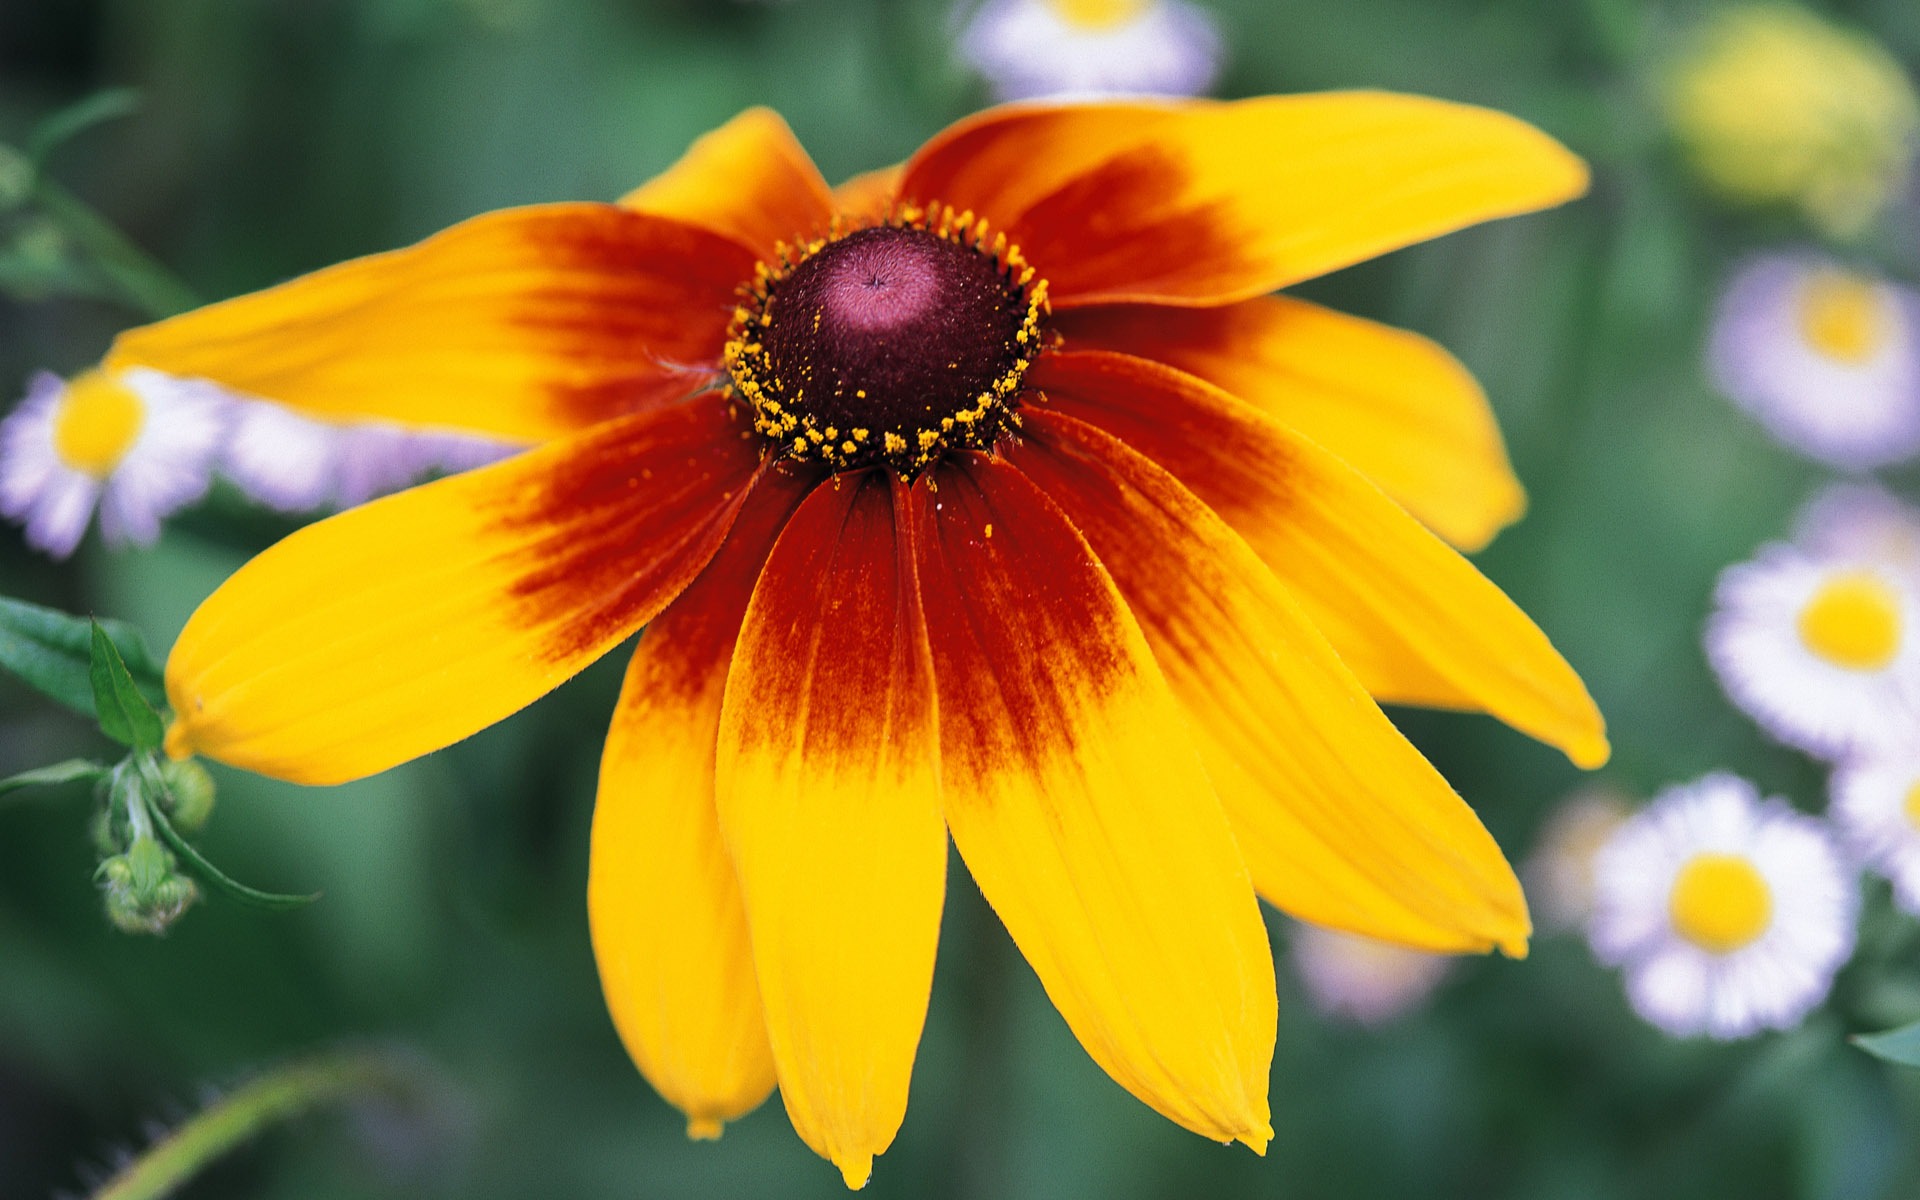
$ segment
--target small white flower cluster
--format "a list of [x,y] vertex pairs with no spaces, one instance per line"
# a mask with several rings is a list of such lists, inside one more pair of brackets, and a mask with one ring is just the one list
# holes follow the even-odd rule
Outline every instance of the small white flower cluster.
[[440,472],[456,472],[504,458],[518,447],[471,435],[421,431],[377,423],[334,424],[310,418],[268,401],[237,396],[203,380],[181,379],[143,368],[87,371],[68,381],[44,372],[33,377],[24,401],[0,423],[0,515],[24,526],[27,543],[58,559],[71,556],[98,510],[102,534],[112,544],[149,544],[157,538],[162,519],[202,498],[217,475],[227,477],[249,498],[285,513],[350,507]]
[[[1718,774],[1666,791],[1632,818],[1572,809],[1551,825],[1528,873],[1546,907],[1583,923],[1597,958],[1625,972],[1629,1001],[1646,1020],[1673,1035],[1736,1038],[1793,1026],[1823,1001],[1852,950],[1858,909],[1857,872],[1862,868],[1890,879],[1898,907],[1920,916],[1920,513],[1877,486],[1846,483],[1829,488],[1803,511],[1791,541],[1775,544],[1722,574],[1706,636],[1706,652],[1728,695],[1771,736],[1834,766],[1826,820],[1804,815],[1732,775]],[[1611,818],[1616,827],[1598,839],[1591,833]]]
[[987,0],[969,21],[960,39],[960,55],[985,78],[1000,100],[1140,94],[1188,96],[1208,91],[1218,75],[1222,41],[1213,20],[1204,10],[1181,0]]

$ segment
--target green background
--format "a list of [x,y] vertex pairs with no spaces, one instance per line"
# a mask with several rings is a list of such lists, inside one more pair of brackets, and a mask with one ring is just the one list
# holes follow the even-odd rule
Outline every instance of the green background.
[[[693,1144],[621,1052],[598,996],[583,907],[592,782],[623,656],[617,654],[525,713],[452,749],[354,786],[312,791],[220,769],[221,801],[203,847],[243,881],[327,895],[292,916],[206,902],[161,940],[115,934],[99,915],[83,797],[70,792],[0,808],[0,1197],[69,1190],[219,1086],[291,1056],[360,1039],[417,1049],[446,1083],[430,1120],[390,1112],[296,1122],[207,1174],[189,1196],[833,1197],[839,1176],[794,1137],[776,1099],[710,1144]],[[1741,252],[1802,237],[1790,223],[1726,214],[1695,194],[1664,144],[1647,99],[1646,77],[1696,6],[1572,0],[1218,0],[1230,54],[1222,95],[1377,85],[1504,107],[1543,125],[1596,163],[1593,196],[1565,210],[1468,232],[1321,280],[1305,294],[1436,336],[1474,367],[1497,407],[1533,510],[1479,559],[1558,642],[1608,713],[1618,754],[1600,777],[1638,794],[1724,766],[1817,809],[1824,780],[1804,759],[1766,743],[1720,696],[1697,647],[1715,573],[1783,529],[1822,475],[1767,440],[1706,386],[1699,356],[1715,287]],[[139,88],[140,110],[61,149],[51,171],[209,299],[414,239],[475,212],[521,202],[617,196],[748,103],[776,105],[833,179],[893,161],[986,97],[952,56],[953,14],[936,0],[361,0],[0,0],[0,138],[19,143],[50,113],[109,85]],[[1920,961],[1876,884],[1860,957],[1806,1028],[1733,1046],[1671,1042],[1639,1022],[1577,939],[1542,936],[1530,960],[1463,962],[1426,1011],[1373,1033],[1316,1018],[1283,966],[1270,1154],[1217,1147],[1160,1119],[1108,1081],[1082,1053],[962,871],[955,869],[911,1111],[868,1191],[876,1197],[1881,1197],[1920,1190],[1917,1082],[1845,1046],[1843,1035],[1920,1018]],[[72,564],[49,564],[0,527],[0,592],[137,621],[164,647],[201,596],[288,525],[217,496],[147,552],[105,553],[91,540]],[[1395,713],[1516,858],[1578,776],[1560,757],[1483,718]],[[0,382],[85,367],[136,314],[100,299],[0,299]],[[102,747],[86,727],[0,680],[0,775]],[[1830,5],[1920,67],[1920,8],[1909,0]],[[1912,209],[1874,254],[1912,277],[1920,252]],[[0,253],[37,254],[36,230],[0,223]]]

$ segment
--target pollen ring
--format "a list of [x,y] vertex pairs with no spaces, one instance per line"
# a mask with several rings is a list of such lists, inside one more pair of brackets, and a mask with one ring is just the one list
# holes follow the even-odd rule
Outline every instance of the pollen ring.
[[1017,426],[1022,379],[1042,345],[1048,286],[1013,244],[974,214],[936,205],[899,207],[883,222],[780,248],[772,263],[760,263],[733,316],[724,357],[734,393],[753,407],[755,428],[789,456],[840,470],[883,464],[911,478],[951,449],[986,448]]

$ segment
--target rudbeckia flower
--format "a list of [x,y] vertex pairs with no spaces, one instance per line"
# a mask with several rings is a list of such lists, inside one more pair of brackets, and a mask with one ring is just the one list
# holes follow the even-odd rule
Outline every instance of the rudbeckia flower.
[[1732,775],[1717,774],[1669,789],[1619,829],[1596,859],[1596,908],[1590,928],[1591,945],[1601,962],[1623,967],[1631,1006],[1648,1022],[1674,1036],[1706,1036],[1727,1040],[1794,1026],[1825,999],[1836,973],[1854,950],[1858,884],[1824,824],[1775,799],[1763,800],[1751,783]]
[[1209,13],[1182,0],[989,0],[970,20],[959,44],[964,57],[987,79],[998,97],[1010,100],[1073,95],[1085,96],[1127,94],[1196,95],[1209,89],[1218,73],[1221,55],[1220,36]]
[[137,369],[84,372],[68,382],[44,371],[35,376],[21,405],[0,424],[0,514],[24,524],[27,543],[56,558],[67,558],[76,549],[98,509],[103,536],[111,543],[151,544],[158,536],[162,519],[204,496],[226,427],[226,398],[206,384],[170,378],[156,371]]
[[376,418],[543,444],[508,461],[379,500],[296,532],[233,575],[192,617],[169,658],[170,748],[307,784],[355,779],[444,746],[515,712],[649,624],[629,668],[602,762],[588,895],[595,948],[613,1018],[641,1070],[705,1137],[779,1089],[796,1131],[858,1187],[899,1128],[930,991],[950,839],[1078,1039],[1114,1080],[1177,1123],[1219,1141],[1266,1146],[1276,982],[1255,892],[1301,918],[1433,950],[1523,952],[1529,923],[1514,874],[1474,814],[1380,712],[1376,698],[1486,711],[1591,765],[1607,755],[1601,721],[1579,680],[1528,618],[1411,512],[1463,545],[1485,542],[1521,505],[1482,397],[1451,357],[1421,340],[1269,292],[1465,224],[1566,201],[1585,187],[1583,164],[1536,130],[1500,114],[1423,99],[1363,93],[1205,103],[1008,107],[959,122],[903,164],[830,189],[776,115],[749,111],[619,204],[554,204],[484,215],[409,248],[356,261],[123,335],[113,361],[161,366],[332,418]]

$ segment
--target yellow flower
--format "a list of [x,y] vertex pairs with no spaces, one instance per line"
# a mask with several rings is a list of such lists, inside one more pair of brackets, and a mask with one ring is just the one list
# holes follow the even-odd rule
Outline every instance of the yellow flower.
[[1793,5],[1765,4],[1728,8],[1707,22],[1669,67],[1662,95],[1670,125],[1705,182],[1728,200],[1750,206],[1795,206],[1823,232],[1842,237],[1859,232],[1883,210],[1905,181],[1920,129],[1920,103],[1899,64],[1878,45]]
[[169,659],[170,747],[305,783],[354,779],[446,745],[523,707],[651,622],[633,659],[602,762],[589,891],[595,949],[613,1019],[644,1074],[708,1137],[779,1087],[796,1130],[858,1187],[899,1129],[930,991],[950,838],[1077,1037],[1107,1073],[1163,1115],[1208,1137],[1265,1149],[1276,1007],[1273,965],[1255,894],[1304,919],[1435,951],[1524,951],[1530,926],[1517,880],[1475,815],[1386,719],[1372,697],[1489,712],[1591,764],[1607,755],[1601,720],[1577,677],[1520,610],[1408,511],[1463,546],[1485,543],[1523,505],[1482,394],[1455,360],[1427,341],[1269,292],[1473,222],[1557,204],[1584,190],[1584,165],[1535,129],[1496,113],[1417,98],[1357,92],[1244,101],[1007,107],[956,124],[901,166],[829,188],[778,116],[756,109],[702,140],[669,172],[616,204],[560,204],[490,214],[424,241],[123,335],[112,361],[153,364],[324,415],[361,415],[545,443],[519,458],[369,504],[298,532],[244,567],[195,613]]

